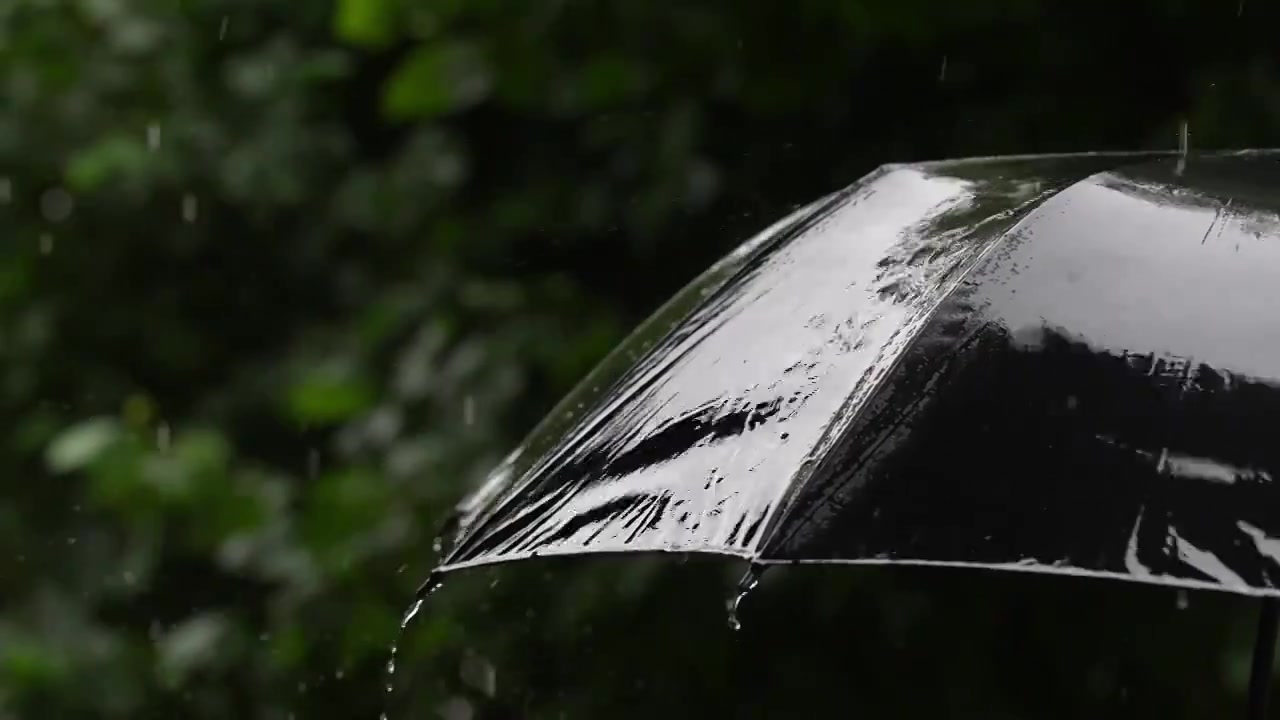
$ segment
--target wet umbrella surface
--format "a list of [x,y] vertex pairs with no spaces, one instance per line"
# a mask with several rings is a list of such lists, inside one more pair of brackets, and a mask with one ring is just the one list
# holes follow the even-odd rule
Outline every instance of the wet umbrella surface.
[[797,211],[735,251],[677,296],[599,367],[459,509],[457,531],[440,571],[536,556],[639,551],[705,552],[742,556],[758,566],[794,562],[943,564],[1095,576],[1280,597],[1280,444],[1274,441],[1280,422],[1280,154],[1246,152],[1183,158],[1160,155],[1092,155],[985,159],[884,167],[848,188]]

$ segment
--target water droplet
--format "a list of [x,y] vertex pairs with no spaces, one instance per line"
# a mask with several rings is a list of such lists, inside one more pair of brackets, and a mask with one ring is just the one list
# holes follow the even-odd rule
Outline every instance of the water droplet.
[[198,215],[198,199],[192,194],[189,193],[183,196],[182,205],[182,219],[187,223],[194,223]]
[[341,681],[344,677],[344,672],[341,668],[335,671],[335,678]]
[[229,24],[229,16],[224,15],[221,21],[220,27],[219,29],[218,38],[220,41],[225,39]]
[[1189,126],[1187,120],[1181,122],[1179,137],[1179,158],[1175,172],[1179,177],[1184,173],[1189,151]]
[[12,199],[12,183],[11,179],[7,177],[0,178],[0,204],[8,204]]
[[464,399],[464,424],[470,426],[474,424],[475,418],[475,406],[474,397],[471,395],[467,395]]
[[1245,2],[1243,0],[1239,0],[1237,12],[1237,17],[1241,17],[1243,12]]
[[44,232],[39,239],[39,250],[41,254],[46,256],[51,255],[54,249],[54,239],[52,235]]
[[945,54],[942,59],[938,79],[939,82],[944,82],[946,78],[947,67],[948,59]]
[[1184,589],[1177,592],[1176,601],[1176,607],[1180,610],[1186,610],[1189,606],[1189,593]]
[[438,554],[442,552],[444,543],[442,537],[438,536],[433,538],[432,545],[433,552]]
[[149,149],[154,152],[159,150],[161,142],[161,128],[159,124],[153,122],[147,126],[147,145]]
[[765,566],[756,563],[752,563],[737,585],[734,596],[726,602],[726,608],[728,612],[728,625],[734,631],[739,631],[742,627],[739,617],[739,611],[741,604],[747,596],[758,584]]
[[162,453],[168,452],[171,444],[171,430],[169,425],[162,421],[157,428],[156,433],[156,441],[157,449]]
[[69,218],[74,208],[74,200],[68,192],[59,186],[46,190],[41,196],[39,202],[41,214],[48,222],[61,223]]
[[[439,577],[437,573],[432,571],[416,591],[415,596],[419,601],[424,599],[435,593],[443,586],[443,582]],[[404,627],[417,611],[420,602],[417,607],[411,608],[410,612],[406,613],[402,627]]]
[[68,545],[75,545],[77,541],[78,540],[74,537],[67,537],[66,541]]

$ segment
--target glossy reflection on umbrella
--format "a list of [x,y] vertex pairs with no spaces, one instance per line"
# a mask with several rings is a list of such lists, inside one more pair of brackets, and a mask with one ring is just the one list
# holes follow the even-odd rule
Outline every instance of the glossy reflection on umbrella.
[[1275,633],[1274,598],[1280,596],[1280,445],[1280,214],[1280,154],[1245,152],[1185,158],[1158,154],[994,158],[884,167],[848,188],[797,211],[736,250],[663,307],[571,395],[457,512],[455,539],[438,572],[529,557],[605,552],[669,551],[729,554],[751,560],[743,593],[770,563],[831,563],[952,565],[1101,577],[1266,597],[1255,658],[1251,711],[1262,713]]

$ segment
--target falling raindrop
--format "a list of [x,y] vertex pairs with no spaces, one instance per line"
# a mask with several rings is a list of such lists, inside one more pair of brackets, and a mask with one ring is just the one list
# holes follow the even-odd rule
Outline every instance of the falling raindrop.
[[44,232],[39,239],[39,250],[41,254],[47,256],[52,254],[54,247],[54,239],[52,235]]
[[728,625],[732,630],[737,631],[742,627],[739,617],[739,611],[741,604],[749,593],[757,586],[765,566],[753,562],[738,583],[734,595],[726,603],[726,608],[728,612]]
[[229,24],[229,16],[224,15],[221,21],[220,27],[219,29],[218,38],[220,41],[225,39]]
[[154,152],[159,150],[161,142],[161,126],[157,123],[150,123],[147,128],[147,143],[149,150]]
[[171,442],[171,429],[167,422],[161,422],[158,426],[156,432],[156,441],[157,449],[162,453],[168,452]]
[[1189,606],[1189,594],[1185,589],[1181,589],[1177,592],[1176,601],[1176,607],[1180,610],[1186,610]]
[[0,203],[7,204],[12,201],[12,183],[11,179],[7,177],[0,178]]
[[1181,122],[1179,137],[1179,158],[1175,172],[1180,177],[1184,173],[1186,165],[1189,148],[1189,128],[1187,120]]
[[1244,4],[1244,0],[1239,0],[1237,12],[1237,17],[1241,17],[1243,12]]
[[198,199],[192,194],[189,193],[184,195],[182,202],[182,219],[187,223],[194,223],[197,218],[198,212]]
[[71,195],[61,187],[55,187],[45,191],[41,196],[39,203],[42,216],[49,222],[60,223],[69,218],[74,208],[74,201]]
[[464,399],[464,405],[463,412],[465,425],[470,426],[474,424],[475,418],[475,406],[474,397],[471,395],[467,395]]
[[942,59],[938,79],[939,82],[944,82],[946,78],[948,58],[945,54]]

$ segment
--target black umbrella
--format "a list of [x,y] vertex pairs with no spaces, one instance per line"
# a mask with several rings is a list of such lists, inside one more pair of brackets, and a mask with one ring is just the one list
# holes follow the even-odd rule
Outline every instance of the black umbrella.
[[750,590],[762,568],[779,562],[964,566],[1109,578],[1264,597],[1251,689],[1251,713],[1261,715],[1265,703],[1280,599],[1280,390],[1280,154],[1241,152],[1193,157],[1147,154],[1010,157],[889,166],[796,212],[738,248],[669,302],[596,369],[458,510],[454,541],[437,572],[537,556],[646,551],[708,552],[751,560],[741,591]]

